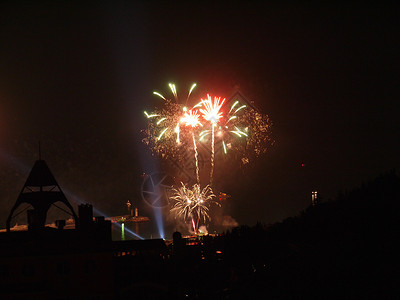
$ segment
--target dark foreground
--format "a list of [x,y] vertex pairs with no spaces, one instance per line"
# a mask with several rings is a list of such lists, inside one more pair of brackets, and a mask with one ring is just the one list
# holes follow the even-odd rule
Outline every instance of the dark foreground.
[[337,199],[312,206],[297,216],[269,226],[258,224],[254,227],[242,226],[218,236],[182,239],[178,233],[174,233],[174,242],[170,244],[160,240],[131,241],[117,242],[94,234],[95,227],[107,234],[110,225],[99,219],[86,231],[49,230],[39,233],[5,233],[0,236],[0,299],[27,298],[36,299],[258,299],[317,298],[321,299],[358,298],[398,298],[400,294],[400,273],[398,237],[400,210],[400,179],[393,171],[376,179],[351,192],[341,195]]

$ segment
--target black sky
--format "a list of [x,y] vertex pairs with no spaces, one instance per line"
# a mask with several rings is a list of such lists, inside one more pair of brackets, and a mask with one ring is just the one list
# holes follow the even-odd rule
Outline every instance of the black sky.
[[236,3],[217,4],[200,2],[161,3],[144,1],[133,3],[103,3],[84,6],[62,2],[58,3],[24,4],[0,3],[0,204],[0,224],[5,224],[5,219],[37,156],[37,142],[41,141],[43,155],[61,186],[83,200],[92,203],[107,214],[115,214],[127,199],[140,198],[141,173],[152,165],[145,147],[140,141],[140,131],[145,125],[143,110],[152,108],[159,100],[151,94],[154,89],[168,94],[167,83],[176,82],[179,91],[186,91],[192,82],[197,82],[199,96],[209,92],[228,98],[236,86],[274,121],[273,135],[276,143],[253,168],[245,170],[239,179],[227,176],[226,191],[232,195],[229,213],[241,223],[272,222],[297,213],[311,203],[311,190],[316,189],[327,199],[333,197],[341,190],[354,187],[380,173],[400,166],[398,83],[399,79],[399,8],[395,5],[344,4],[340,5]]

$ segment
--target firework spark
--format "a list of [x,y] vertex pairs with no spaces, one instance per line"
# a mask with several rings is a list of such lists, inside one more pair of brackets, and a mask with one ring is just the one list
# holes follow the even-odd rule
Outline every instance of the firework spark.
[[[187,118],[187,109],[183,102],[180,102],[178,96],[175,84],[170,83],[169,87],[172,93],[174,100],[169,99],[160,93],[155,91],[152,93],[164,100],[161,108],[157,109],[153,112],[149,113],[145,111],[144,113],[148,120],[148,128],[143,130],[144,136],[143,141],[151,149],[153,153],[158,155],[165,159],[173,158],[181,160],[179,148],[182,140],[187,140],[191,139],[191,134],[181,130],[181,120]],[[184,102],[187,102],[197,84],[193,84],[190,89]]]
[[218,123],[219,119],[222,118],[223,112],[222,114],[221,108],[225,101],[225,97],[221,102],[221,97],[215,97],[213,101],[212,98],[208,93],[207,95],[207,99],[201,99],[201,103],[204,107],[204,109],[200,109],[200,113],[201,112],[204,119],[214,124]]
[[208,95],[206,100],[201,99],[202,106],[203,104],[205,109],[199,109],[202,114],[203,118],[211,123],[211,132],[212,136],[211,147],[211,161],[210,180],[210,184],[212,184],[214,167],[215,145],[215,137],[214,135],[215,127],[219,120],[223,115],[221,108],[225,101],[225,97],[221,102],[221,97],[215,97],[213,101],[211,97],[212,96]]
[[197,110],[190,110],[186,112],[185,112],[183,117],[182,117],[180,121],[182,124],[183,122],[185,126],[189,126],[193,128],[197,127],[198,125],[202,126],[202,125],[199,120],[200,116],[197,111]]
[[[271,133],[272,123],[267,115],[262,114],[253,108],[234,100],[230,106],[225,109],[226,101],[218,97],[212,98],[209,94],[190,110],[182,104],[178,104],[178,97],[175,85],[170,83],[169,87],[176,101],[168,99],[158,92],[153,93],[163,99],[163,107],[150,113],[144,112],[149,121],[148,129],[143,131],[145,135],[143,142],[147,144],[154,154],[158,155],[165,159],[173,158],[180,163],[184,163],[186,155],[183,150],[188,143],[192,143],[194,136],[197,141],[193,142],[194,147],[196,142],[206,140],[210,135],[211,153],[210,183],[212,185],[215,166],[216,149],[222,149],[225,155],[234,150],[230,158],[238,159],[244,165],[250,162],[255,158],[267,151],[269,145],[273,144]],[[186,102],[196,85],[192,84],[186,98]],[[204,127],[197,116],[198,112],[204,121]],[[201,132],[197,130],[201,127]]]
[[224,137],[232,150],[233,147],[241,156],[240,159],[243,165],[248,163],[255,158],[266,152],[269,148],[268,145],[272,145],[273,141],[271,137],[271,130],[273,124],[267,115],[261,113],[252,108],[243,107],[243,105],[231,111],[236,118],[230,119],[222,126],[221,130],[228,131],[229,134],[225,134]]
[[[242,124],[246,124],[246,120],[243,120],[238,112],[242,112],[248,106],[244,105],[240,105],[239,101],[235,101],[232,105],[229,111],[224,119],[223,123],[218,129],[218,135],[221,139],[224,152],[224,154],[227,154],[228,148],[232,148],[233,139],[231,138],[233,133],[236,138],[238,137],[240,138],[243,137],[248,137],[248,135],[244,129],[238,128],[244,125]],[[230,142],[225,141],[229,140]]]
[[197,219],[196,226],[194,228],[196,233],[200,222],[201,221],[205,222],[212,219],[209,215],[209,206],[213,203],[220,206],[218,202],[214,201],[215,196],[210,186],[208,185],[202,189],[199,184],[193,185],[192,189],[187,188],[185,184],[181,183],[181,187],[172,189],[173,195],[169,198],[174,201],[174,203],[170,211],[176,215],[174,216],[187,220],[192,219],[192,223],[195,224],[194,219]]
[[[268,148],[268,145],[273,144],[273,140],[271,138],[271,133],[272,123],[268,116],[260,113],[252,108],[242,104],[237,99],[231,106],[227,113],[220,118],[219,123],[215,127],[215,144],[220,144],[224,154],[228,154],[228,150],[235,150],[235,157],[238,157],[243,165],[248,163],[254,158],[266,152]],[[203,130],[200,134],[200,141],[204,140],[209,134],[212,134],[212,129],[210,130]]]

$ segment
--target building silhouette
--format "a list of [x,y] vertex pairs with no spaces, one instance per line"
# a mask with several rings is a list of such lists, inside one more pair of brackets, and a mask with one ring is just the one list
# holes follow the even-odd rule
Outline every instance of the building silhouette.
[[[0,299],[86,299],[90,298],[103,299],[111,299],[138,284],[149,279],[140,275],[145,266],[150,270],[156,270],[164,257],[166,249],[165,242],[161,239],[140,241],[136,240],[121,242],[111,241],[111,221],[107,220],[102,216],[93,217],[93,208],[91,204],[80,204],[77,216],[44,160],[37,160],[34,165],[7,219],[6,230],[0,233]],[[47,212],[52,205],[70,214],[74,222],[73,226],[66,226],[66,220],[56,220],[56,227],[46,226]],[[27,230],[14,230],[11,224],[15,215],[27,211]],[[29,204],[28,208],[16,214],[22,204]],[[136,270],[135,277],[132,271]]]

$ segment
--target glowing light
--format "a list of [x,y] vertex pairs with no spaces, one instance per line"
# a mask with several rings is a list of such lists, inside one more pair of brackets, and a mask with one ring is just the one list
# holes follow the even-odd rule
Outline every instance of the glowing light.
[[200,116],[197,111],[198,110],[192,111],[194,110],[190,110],[186,112],[185,113],[182,119],[181,118],[181,123],[183,123],[187,126],[196,127],[199,125],[202,125],[199,120]]
[[236,131],[235,129],[235,131],[230,131],[236,134],[240,137],[243,135],[247,137],[248,135],[244,132],[240,130],[240,129],[235,126]]
[[200,181],[199,172],[198,159],[198,155],[196,143],[195,139],[194,132],[192,132],[193,143],[194,145],[195,158],[196,172],[196,176],[197,182],[199,185]]
[[[215,166],[219,158],[217,149],[221,149],[222,155],[227,155],[228,150],[237,152],[221,163],[230,163],[236,159],[244,165],[249,163],[253,159],[252,155],[259,155],[265,152],[269,143],[271,143],[270,132],[272,124],[267,116],[260,113],[251,107],[244,105],[237,100],[229,107],[225,108],[225,98],[211,96],[209,95],[193,106],[187,106],[188,100],[197,84],[192,85],[187,93],[186,102],[178,101],[178,96],[175,84],[167,84],[175,99],[170,100],[158,93],[153,93],[165,100],[164,104],[161,108],[157,108],[152,114],[144,113],[148,119],[148,128],[144,131],[145,135],[143,142],[147,144],[154,154],[158,154],[163,159],[176,159],[180,162],[187,160],[188,151],[193,149],[195,164],[195,168],[197,183],[190,188],[182,182],[180,188],[173,188],[173,196],[169,198],[174,202],[171,208],[171,213],[174,213],[176,218],[182,218],[193,226],[193,230],[197,233],[200,223],[209,220],[209,208],[214,196],[211,188]],[[208,153],[211,157],[211,164],[209,185],[202,189],[200,184],[199,171],[199,154],[196,144],[200,141],[205,141],[212,144]]]
[[176,89],[175,84],[171,84],[170,82],[169,86],[176,100],[178,99],[177,94],[177,93]]
[[240,137],[241,137],[241,134],[235,131],[230,131],[233,133]]
[[196,228],[195,223],[193,217],[192,220],[193,231],[196,232]]
[[238,112],[240,110],[246,107],[246,105],[244,105],[235,110],[234,114]]
[[168,129],[169,128],[165,128],[158,137],[157,139],[160,140],[161,138]]
[[228,114],[232,111],[235,106],[240,102],[238,101],[236,101],[232,106]]
[[[202,142],[206,141],[211,143],[211,160],[210,178],[209,183],[212,184],[215,164],[217,143],[221,145],[221,152],[227,154],[228,151],[234,151],[238,154],[231,158],[237,157],[243,165],[248,163],[254,158],[267,151],[269,145],[274,143],[270,136],[272,124],[267,115],[264,115],[236,100],[230,106],[226,111],[224,109],[225,99],[208,95],[190,109],[185,105],[171,102],[171,100],[166,100],[163,108],[155,111],[152,114],[145,112],[146,117],[150,120],[148,129],[144,131],[146,136],[143,140],[153,152],[159,155],[164,159],[173,157],[179,159],[184,159],[185,154],[182,150],[182,143],[191,142],[194,133],[197,141]],[[176,100],[177,97],[176,88],[174,84],[168,84]],[[215,136],[215,127],[219,123],[223,123],[218,127],[218,134]],[[196,110],[200,115],[200,119],[193,115]],[[200,127],[204,128],[200,134],[196,131]],[[192,86],[187,95],[191,94],[193,90],[193,84]],[[160,93],[159,97],[164,98]],[[210,139],[207,138],[211,135]]]
[[211,122],[211,123],[216,124],[222,116],[222,112],[220,110],[224,102],[225,102],[225,97],[221,102],[221,97],[215,97],[213,101],[210,95],[207,95],[207,99],[205,100],[201,99],[201,103],[204,105],[204,109],[200,109],[200,113],[201,112],[204,119]]
[[166,100],[166,99],[163,95],[159,93],[154,91],[153,94],[158,96],[163,99]]
[[209,134],[210,134],[209,130],[207,130],[202,132],[201,132],[199,136],[200,136],[199,141],[202,141],[204,137],[208,135]]
[[191,87],[189,91],[188,96],[190,96],[190,95],[194,89],[197,85],[195,82]]
[[[230,116],[225,124],[224,130],[232,134],[233,136],[240,137],[242,141],[240,143],[234,142],[234,139],[231,139],[229,135],[224,136],[224,138],[229,138],[232,145],[232,148],[242,155],[241,161],[243,165],[249,163],[252,155],[256,157],[267,151],[269,145],[274,143],[270,136],[272,125],[272,123],[267,115],[262,114],[251,108],[242,105],[234,111],[232,108],[233,115],[240,112],[238,116],[232,120]],[[228,124],[229,119],[231,120]]]
[[[190,142],[192,133],[189,127],[194,128],[201,124],[199,120],[198,124],[192,115],[192,125],[188,124],[187,129],[182,126],[181,119],[185,119],[185,113],[189,112],[190,110],[185,103],[180,103],[178,98],[177,89],[174,83],[169,83],[168,85],[173,95],[172,101],[158,92],[154,92],[152,93],[165,100],[163,107],[156,109],[152,114],[145,112],[146,116],[149,120],[147,129],[142,130],[144,137],[142,140],[151,150],[155,154],[160,155],[163,159],[167,159],[173,157],[179,160],[184,157],[184,152],[181,143],[188,141]],[[186,102],[187,102],[197,84],[193,84],[190,88]],[[190,112],[189,115],[194,113]]]
[[164,233],[164,229],[162,213],[161,209],[154,207],[153,211],[154,213],[155,218],[160,237],[161,237],[163,240],[165,236]]
[[194,106],[193,107],[192,109],[199,107],[202,107],[202,103],[200,102],[198,103]]
[[[235,114],[237,113],[248,106],[244,105],[239,106],[241,107],[235,108],[239,105],[240,105],[238,100],[236,100],[232,105],[225,119],[226,120],[224,124],[220,128],[220,132],[225,132],[232,133],[236,136],[238,137],[247,136],[247,134],[246,134],[239,129],[236,125],[236,124],[240,123],[244,121],[245,122],[246,120],[242,118],[239,119],[239,116]],[[227,154],[227,149],[226,145],[225,140],[222,140],[222,144],[223,148],[225,154]],[[222,134],[218,136],[224,139],[227,138],[229,139],[231,135],[227,134]]]
[[[192,189],[187,188],[185,184],[181,183],[181,187],[172,189],[173,195],[169,198],[174,201],[174,203],[170,211],[175,214],[175,217],[183,218],[185,220],[192,219],[192,223],[194,231],[197,232],[198,226],[201,221],[205,222],[208,220],[212,220],[208,213],[209,209],[209,206],[213,203],[220,206],[218,202],[214,201],[215,196],[210,186],[208,184],[205,188],[201,189],[200,185],[198,184],[193,185]],[[196,219],[196,226],[194,219]]]
[[227,123],[231,120],[235,119],[238,117],[236,116],[232,116],[228,119]]
[[[187,126],[191,126],[193,128],[197,127],[198,125],[202,125],[199,120],[200,115],[199,115],[197,111],[190,110],[187,112],[185,112],[185,114],[181,121],[183,123]],[[195,137],[193,130],[192,132],[192,136],[194,148],[195,158],[196,172],[196,176],[197,182],[199,185],[200,180],[199,173],[198,159],[198,155]]]
[[151,118],[159,116],[160,115],[154,114],[149,115],[145,110],[144,113],[145,114],[147,118]]
[[209,130],[205,130],[201,132],[200,132],[199,136],[203,136],[209,134]]
[[166,117],[163,117],[165,118],[161,118],[159,121],[158,120],[156,124],[159,125],[162,121],[166,120]]
[[175,132],[177,135],[176,142],[179,143],[180,143],[180,132],[179,123],[176,125]]
[[206,100],[201,99],[201,102],[204,108],[199,109],[202,114],[203,118],[211,123],[212,127],[211,132],[212,136],[211,145],[211,161],[210,180],[210,184],[212,184],[214,167],[214,158],[215,154],[214,143],[215,145],[214,129],[220,118],[222,118],[223,114],[220,110],[225,101],[225,97],[221,102],[221,97],[214,97],[214,102],[211,97],[208,93]]
[[188,93],[187,99],[186,100],[186,104],[192,92],[196,86],[198,84],[194,83],[191,87]]

